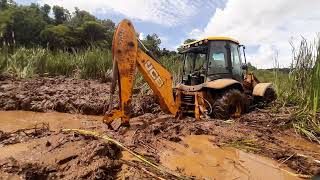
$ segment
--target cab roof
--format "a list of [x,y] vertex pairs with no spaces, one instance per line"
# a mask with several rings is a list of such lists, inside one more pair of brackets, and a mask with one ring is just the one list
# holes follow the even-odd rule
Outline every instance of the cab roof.
[[198,40],[185,44],[181,45],[184,46],[182,47],[189,46],[189,47],[197,43],[199,44],[203,44],[200,42],[206,41],[204,40],[211,41],[231,41],[237,44],[239,44],[239,41],[236,40],[230,37],[218,36],[211,36]]

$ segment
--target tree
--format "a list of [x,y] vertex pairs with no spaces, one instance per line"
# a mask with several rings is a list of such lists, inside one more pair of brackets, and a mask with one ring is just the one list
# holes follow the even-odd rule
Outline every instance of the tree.
[[8,4],[7,0],[0,0],[0,9],[6,9],[8,5]]
[[[30,46],[35,45],[40,43],[39,34],[44,28],[46,24],[43,20],[41,16],[38,12],[36,8],[30,7],[16,7],[16,8],[9,10],[0,13],[0,28],[2,32],[4,41],[11,43],[10,44],[14,42],[18,45]],[[2,14],[6,16],[5,18],[1,18]]]
[[161,55],[160,48],[161,41],[157,34],[155,34],[149,35],[149,34],[145,37],[146,38],[142,40],[143,43],[154,55],[159,57]]
[[8,8],[11,7],[15,6],[17,4],[12,0],[0,0],[0,10],[3,10]]
[[43,44],[47,46],[51,49],[62,49],[71,47],[75,44],[77,44],[77,41],[78,40],[71,36],[72,32],[70,28],[68,26],[64,25],[59,25],[55,26],[49,26],[41,32],[40,36],[43,43]]
[[92,43],[96,41],[103,40],[105,39],[106,35],[106,30],[100,23],[93,21],[90,21],[86,22],[81,26],[82,36],[86,43]]
[[[111,47],[115,25],[113,21],[109,19],[105,20],[100,20],[88,12],[75,8],[75,12],[71,16],[68,10],[60,6],[53,6],[52,8],[47,4],[40,6],[36,3],[32,3],[29,5],[21,5],[17,6],[12,0],[0,0],[0,45],[7,44],[18,46],[25,46],[30,47],[42,45],[42,46],[47,47],[48,46],[53,49],[69,49],[70,47],[75,48],[87,48],[88,46],[95,45],[101,46],[105,48],[111,48]],[[49,17],[52,9],[54,18]],[[157,49],[159,47],[156,45],[153,49]]]
[[55,19],[55,22],[58,26],[58,24],[62,24],[66,22],[70,19],[70,14],[68,10],[63,8],[64,7],[58,6],[53,6],[53,8],[52,8]]
[[161,56],[167,56],[168,57],[177,55],[177,52],[176,51],[172,51],[168,50],[165,48],[164,47],[161,51]]
[[50,5],[46,4],[45,4],[41,7],[40,8],[41,12],[44,20],[45,21],[49,24],[53,23],[52,22],[52,20],[49,15],[49,14],[51,10],[51,9]]
[[[186,39],[183,44],[186,44],[196,41],[196,39]],[[178,53],[179,52],[183,50],[183,48],[181,46],[177,48]]]
[[70,20],[69,24],[73,27],[78,27],[85,23],[85,22],[90,21],[95,21],[97,20],[95,16],[92,15],[88,12],[83,10],[79,10],[79,8],[75,8],[75,13],[74,11],[73,16]]
[[196,39],[186,39],[184,42],[184,44],[186,44],[196,41]]
[[113,36],[115,29],[115,24],[112,20],[108,19],[106,20],[102,20],[100,21],[101,25],[105,28],[106,32],[105,35],[106,33],[105,41],[109,42],[108,43],[108,48],[111,48],[113,37]]

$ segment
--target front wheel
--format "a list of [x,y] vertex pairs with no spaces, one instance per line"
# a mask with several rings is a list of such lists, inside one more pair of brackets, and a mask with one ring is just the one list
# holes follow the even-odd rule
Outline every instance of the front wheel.
[[242,114],[246,112],[248,108],[248,105],[246,95],[239,90],[237,89],[232,89],[226,91],[219,97],[214,101],[213,106],[212,116],[216,118],[224,119],[228,119],[232,117],[238,117]]

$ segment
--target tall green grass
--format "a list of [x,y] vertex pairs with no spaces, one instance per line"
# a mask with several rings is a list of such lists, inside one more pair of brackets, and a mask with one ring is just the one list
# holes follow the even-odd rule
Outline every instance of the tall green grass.
[[297,131],[312,140],[320,143],[320,115],[319,117],[320,108],[320,41],[308,42],[307,40],[303,39],[297,48],[293,48],[292,55],[292,64],[290,68],[290,73],[287,74],[280,71],[276,68],[272,71],[262,70],[258,70],[256,73],[257,77],[270,82],[274,82],[278,97],[277,102],[281,107],[288,106],[293,107],[295,111],[292,116],[292,125]]
[[[176,84],[180,82],[181,75],[182,63],[183,62],[180,55],[176,55],[172,56],[164,56],[159,59],[160,63],[172,74],[173,78],[173,86],[178,85]],[[138,89],[139,89],[140,95],[148,94],[152,93],[152,92],[149,86],[145,80],[143,78],[142,73],[141,75],[138,71],[135,81],[135,88]]]
[[303,39],[298,49],[293,51],[294,58],[292,68],[293,70],[289,76],[290,84],[289,92],[291,95],[289,100],[297,102],[299,108],[295,114],[295,118],[294,127],[300,132],[310,138],[320,143],[320,119],[319,115],[320,109],[319,103],[320,87],[320,45],[319,41],[309,43]]
[[112,66],[112,58],[111,51],[97,48],[91,48],[77,52],[73,51],[70,52],[66,51],[56,51],[54,52],[47,49],[39,48],[34,48],[30,49],[24,48],[18,48],[9,53],[7,48],[0,48],[0,73],[6,73],[11,74],[23,78],[32,77],[38,75],[42,76],[45,75],[54,76],[61,75],[69,77],[83,78],[86,79],[90,78],[95,79],[101,79],[106,80],[109,70]]

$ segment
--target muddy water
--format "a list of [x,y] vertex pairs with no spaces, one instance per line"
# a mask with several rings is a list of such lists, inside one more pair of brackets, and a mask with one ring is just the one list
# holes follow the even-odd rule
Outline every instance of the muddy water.
[[209,140],[214,137],[200,135],[202,136],[189,136],[183,139],[183,143],[179,144],[170,142],[165,142],[165,149],[161,155],[161,163],[165,166],[171,169],[180,171],[190,176],[196,176],[197,178],[218,179],[268,179],[291,180],[298,179],[287,172],[276,167],[280,164],[272,160],[243,152],[234,148],[221,148],[212,145],[211,141]]
[[[95,128],[98,126],[100,121],[103,118],[99,116],[92,116],[72,114],[52,112],[46,113],[41,113],[25,111],[0,111],[0,130],[5,132],[9,132],[24,128],[31,128],[38,124],[45,123],[49,124],[50,130],[59,130],[63,128],[84,128],[82,127],[91,128],[89,127]],[[9,158],[7,157],[13,156],[22,152],[27,151],[35,145],[40,140],[35,139],[28,142],[24,142],[7,146],[0,147],[1,154],[0,159]]]
[[296,147],[299,147],[305,151],[312,152],[316,154],[320,155],[320,144],[312,143],[308,141],[307,141],[299,136],[293,136],[295,137],[287,136],[280,136],[279,139],[280,139],[285,143],[291,142],[289,143],[292,144]]
[[[200,179],[204,178],[211,179],[271,179],[290,180],[299,179],[276,167],[280,164],[272,160],[251,154],[232,148],[220,148],[214,145],[210,141],[213,137],[201,135],[202,136],[188,136],[183,139],[182,143],[166,142],[168,141],[163,142],[163,148],[160,152],[161,160],[161,164],[169,168],[190,176],[194,176]],[[0,131],[13,131],[18,129],[32,127],[36,124],[43,123],[49,123],[51,130],[59,130],[62,128],[88,128],[92,127],[94,129],[101,125],[101,121],[102,117],[98,116],[90,116],[52,112],[48,113],[40,113],[21,111],[0,111]],[[0,147],[1,157],[4,158],[26,151],[37,143],[38,139],[36,139],[31,142],[23,143]],[[124,159],[129,159],[133,158],[124,153]],[[282,166],[281,168],[286,168]]]
[[102,116],[91,116],[74,114],[60,113],[55,112],[41,113],[25,111],[0,111],[0,130],[7,132],[12,131],[23,128],[31,128],[37,124],[44,123],[48,123],[51,130],[58,130],[62,128],[70,128],[93,127],[97,125],[97,122],[91,120],[102,120]]

